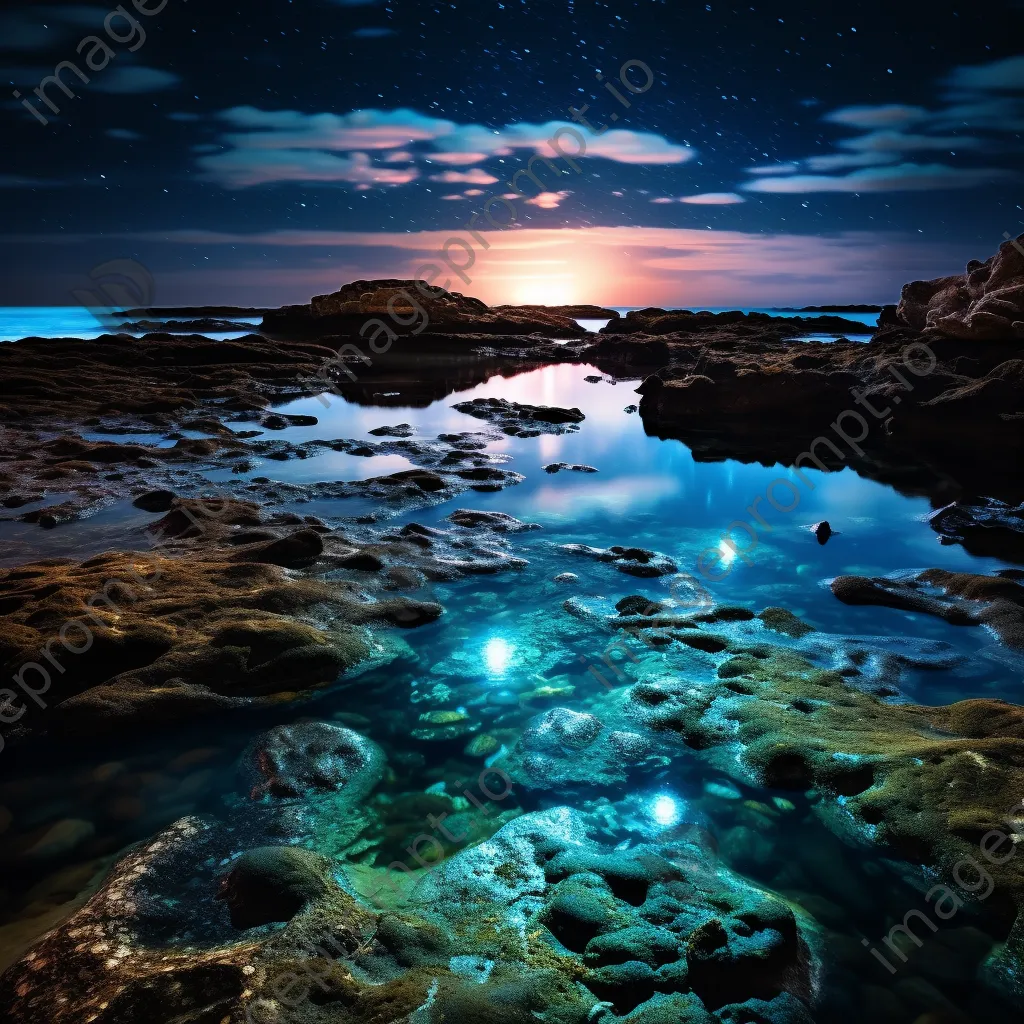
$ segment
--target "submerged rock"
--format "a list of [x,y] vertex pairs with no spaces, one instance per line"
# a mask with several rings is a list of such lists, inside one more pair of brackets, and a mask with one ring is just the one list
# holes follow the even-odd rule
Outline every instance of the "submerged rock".
[[[970,699],[945,707],[891,704],[853,687],[839,670],[819,668],[801,652],[762,644],[750,654],[736,654],[718,665],[716,682],[695,685],[683,677],[644,682],[631,686],[621,706],[637,727],[675,738],[719,770],[745,784],[813,794],[815,813],[842,838],[856,844],[877,843],[892,856],[934,867],[946,878],[964,858],[976,856],[981,837],[1019,815],[1024,772],[1016,752],[1024,735],[1024,709],[996,700]],[[1001,897],[986,903],[985,912],[1007,924],[1024,904],[1024,864],[1013,858],[985,865]]]
[[601,792],[624,788],[629,777],[653,751],[652,744],[639,733],[606,729],[597,716],[557,706],[531,720],[512,751],[498,763],[517,785],[533,791],[556,791],[560,799],[595,790]]
[[457,509],[447,517],[449,521],[458,526],[471,529],[481,527],[499,532],[517,532],[540,529],[539,524],[527,524],[505,513],[464,509]]
[[237,860],[222,881],[219,896],[229,907],[233,927],[244,930],[270,923],[289,921],[307,906],[323,896],[330,886],[336,884],[331,876],[331,863],[324,857],[301,848],[277,846],[248,850]]
[[606,549],[598,548],[578,543],[561,545],[560,550],[570,554],[584,556],[594,560],[613,564],[618,571],[637,577],[648,578],[674,574],[679,570],[673,561],[663,554],[643,548],[614,545]]
[[1011,576],[999,574],[992,576],[952,572],[941,569],[930,569],[908,578],[844,576],[838,577],[831,584],[832,591],[843,603],[878,605],[937,616],[954,625],[985,625],[992,629],[1007,646],[1024,651],[1024,587]]
[[345,799],[355,806],[380,780],[384,767],[384,754],[376,743],[350,729],[323,722],[304,722],[293,725],[278,726],[258,738],[242,758],[242,770],[252,799],[306,799],[315,794],[344,791]]

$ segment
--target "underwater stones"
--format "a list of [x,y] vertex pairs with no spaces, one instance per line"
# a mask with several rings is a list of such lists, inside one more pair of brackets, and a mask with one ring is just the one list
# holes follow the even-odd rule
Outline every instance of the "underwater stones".
[[540,529],[539,524],[527,524],[505,513],[464,509],[457,509],[446,518],[455,525],[468,529],[483,528],[497,532],[517,532]]
[[586,418],[578,408],[566,409],[554,407],[528,405],[499,398],[477,398],[472,400],[454,404],[453,408],[469,415],[492,422],[506,434],[527,437],[542,434],[561,434],[578,429],[578,425]]
[[474,724],[468,715],[462,711],[442,709],[421,713],[419,717],[419,725],[411,730],[410,735],[413,739],[429,742],[445,742],[458,739],[468,734]]
[[[736,657],[720,666],[718,682],[696,686],[682,679],[635,684],[624,698],[624,710],[636,723],[663,735],[674,735],[699,756],[737,781],[785,790],[816,791],[815,814],[841,837],[855,844],[876,843],[896,857],[938,868],[945,878],[964,857],[977,857],[979,841],[1007,821],[1024,785],[1024,709],[995,700],[972,699],[943,707],[889,704],[849,686],[839,672],[820,669],[798,653],[781,648],[765,648],[766,658]],[[986,904],[985,910],[999,919],[1011,918],[1024,903],[1024,862],[1011,857],[1001,864],[985,864],[1001,897]]]
[[767,628],[798,638],[815,631],[813,627],[804,622],[787,609],[776,606],[768,606],[757,616]]
[[652,746],[646,738],[635,732],[607,729],[595,715],[556,706],[531,720],[513,749],[499,762],[515,782],[531,790],[558,790],[560,794],[585,789],[614,789],[624,786],[631,771],[635,770],[652,752]]
[[640,595],[630,595],[619,600],[614,606],[620,615],[639,615],[650,616],[663,611],[665,607],[662,603],[651,600]]
[[241,768],[251,799],[304,799],[317,794],[343,792],[346,799],[354,805],[361,801],[379,781],[383,773],[385,761],[383,751],[371,740],[350,729],[324,722],[301,722],[296,724],[277,726],[256,739],[242,757]]
[[487,757],[498,752],[501,748],[501,744],[499,740],[489,734],[481,733],[471,739],[464,749],[464,753],[468,756],[475,757]]
[[878,605],[936,616],[954,625],[987,625],[1009,647],[1024,651],[1024,587],[1009,575],[988,576],[931,569],[909,577],[879,577],[841,576],[832,581],[831,588],[834,595],[846,604]]
[[642,578],[651,578],[676,573],[678,569],[674,562],[665,555],[644,548],[615,545],[606,549],[598,548],[579,543],[560,545],[560,550],[570,554],[587,557],[600,562],[611,563],[617,570],[626,574]]
[[579,580],[579,575],[569,572],[561,573],[553,577],[552,581],[558,584],[568,585],[577,583]]
[[331,862],[323,856],[301,848],[273,846],[249,850],[242,854],[223,878],[218,896],[228,905],[233,927],[243,930],[271,923],[289,921],[306,906],[324,895],[333,882]]

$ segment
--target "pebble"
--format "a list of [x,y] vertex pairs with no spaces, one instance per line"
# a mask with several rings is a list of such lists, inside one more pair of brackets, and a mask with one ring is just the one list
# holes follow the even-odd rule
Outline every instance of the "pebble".
[[738,800],[742,799],[742,794],[738,788],[729,780],[720,780],[706,783],[703,788],[706,795],[714,797],[718,799],[733,800]]
[[500,749],[500,745],[499,741],[489,734],[483,733],[474,737],[467,745],[464,750],[464,753],[469,756],[480,757],[486,757]]

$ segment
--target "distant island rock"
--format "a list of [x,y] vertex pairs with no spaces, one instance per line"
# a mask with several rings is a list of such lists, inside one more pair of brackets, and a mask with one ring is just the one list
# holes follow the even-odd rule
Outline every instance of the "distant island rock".
[[141,332],[190,333],[202,334],[212,332],[255,332],[255,327],[250,324],[208,317],[192,320],[147,320],[125,321],[113,329],[132,333]]
[[[425,330],[437,330],[451,334],[529,335],[537,333],[548,337],[575,338],[586,334],[572,317],[546,307],[488,306],[479,299],[430,285],[424,281],[389,279],[353,282],[328,295],[314,296],[309,304],[287,306],[265,313],[261,329],[271,334],[312,337],[328,335],[359,337],[369,318],[382,319],[396,335],[420,334]],[[593,310],[601,307],[570,307]]]
[[733,327],[743,325],[758,329],[773,325],[790,334],[829,332],[848,334],[873,334],[876,328],[857,321],[829,315],[781,318],[767,313],[734,311],[715,313],[709,311],[667,310],[655,307],[629,311],[626,316],[610,323],[602,329],[601,334],[618,334],[641,333],[649,335],[663,335],[679,333],[700,333],[710,328]]
[[863,304],[835,305],[827,305],[798,307],[777,307],[772,311],[779,312],[844,313],[880,313],[883,309],[882,305]]

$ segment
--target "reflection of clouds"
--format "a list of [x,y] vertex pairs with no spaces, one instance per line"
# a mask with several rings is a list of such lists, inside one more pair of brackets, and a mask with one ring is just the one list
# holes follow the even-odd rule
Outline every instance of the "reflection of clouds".
[[546,434],[539,437],[539,447],[542,458],[545,462],[549,461],[558,460],[563,446],[563,442],[561,436]]
[[397,454],[363,457],[337,452],[327,451],[317,457],[280,463],[272,469],[263,466],[261,470],[279,480],[332,481],[358,481],[391,474],[415,468],[413,463],[403,456]]
[[620,512],[656,503],[682,490],[682,482],[671,475],[653,475],[620,476],[605,482],[587,481],[571,488],[548,486],[539,487],[533,496],[533,503],[538,510],[562,514],[571,512],[574,516],[604,510]]

